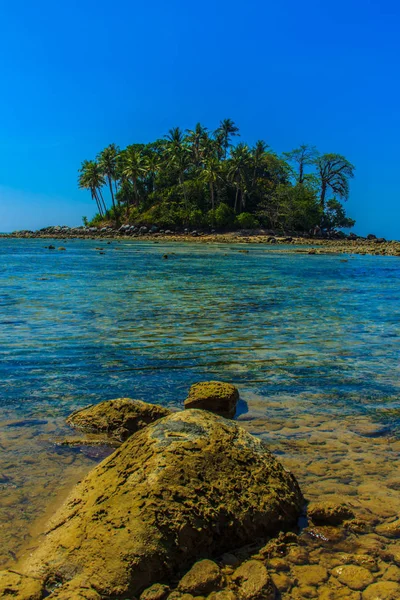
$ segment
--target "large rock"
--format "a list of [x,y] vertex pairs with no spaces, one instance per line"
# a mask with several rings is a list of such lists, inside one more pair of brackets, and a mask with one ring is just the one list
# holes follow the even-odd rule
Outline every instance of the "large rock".
[[43,582],[37,579],[22,575],[14,571],[8,570],[0,571],[0,597],[4,600],[40,600],[43,596]]
[[188,397],[184,403],[185,409],[201,409],[210,411],[227,418],[233,418],[236,411],[236,406],[239,399],[239,393],[236,387],[231,384],[217,381],[211,381],[209,382],[201,382],[191,386]]
[[24,565],[27,575],[43,578],[55,587],[52,598],[76,598],[89,588],[102,596],[120,598],[137,595],[146,588],[191,565],[196,559],[219,554],[294,525],[303,507],[303,497],[294,476],[286,471],[260,440],[252,436],[234,422],[201,410],[189,410],[172,414],[146,427],[131,437],[118,449],[98,466],[75,488],[67,501],[50,523],[45,539]]
[[120,398],[102,402],[96,405],[92,405],[76,411],[67,418],[67,423],[74,428],[89,433],[97,433],[106,434],[123,441],[139,430],[151,423],[170,414],[171,411],[163,407],[138,400],[134,400],[127,398]]

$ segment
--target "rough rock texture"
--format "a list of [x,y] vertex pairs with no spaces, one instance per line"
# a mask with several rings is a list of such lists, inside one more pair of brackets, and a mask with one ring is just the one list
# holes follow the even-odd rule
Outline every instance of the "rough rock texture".
[[10,599],[17,600],[40,600],[42,597],[43,589],[43,585],[42,581],[22,575],[16,572],[9,570],[4,571],[0,571],[0,598],[4,600]]
[[102,596],[125,598],[128,594],[135,596],[151,585],[192,564],[197,558],[220,553],[274,533],[295,523],[303,507],[303,498],[295,478],[281,466],[261,442],[236,424],[205,411],[190,410],[170,415],[146,427],[131,437],[117,450],[99,465],[75,488],[67,501],[54,517],[43,542],[25,563],[25,572],[30,575],[44,577],[50,590],[52,581],[59,584],[53,598],[70,598],[88,588]]
[[399,600],[400,596],[400,584],[393,582],[381,582],[370,585],[362,594],[362,600]]
[[356,565],[342,565],[344,566],[339,566],[333,569],[332,573],[339,581],[353,590],[362,590],[374,582],[374,576],[364,567]]
[[235,581],[238,586],[238,590],[239,598],[246,600],[273,600],[275,596],[275,589],[271,579],[263,563],[257,560],[249,560],[244,563],[236,570],[232,576],[233,581]]
[[192,408],[207,410],[215,413],[226,418],[233,418],[236,411],[236,406],[239,399],[239,393],[236,387],[228,383],[213,381],[208,382],[201,382],[191,386],[188,397],[184,403],[185,409],[194,409]]
[[167,597],[170,591],[168,586],[156,583],[154,584],[143,592],[140,597],[140,600],[165,600]]
[[400,538],[400,519],[396,519],[395,521],[384,523],[376,527],[376,533],[384,536],[390,538]]
[[339,525],[345,520],[354,518],[354,513],[345,503],[337,504],[327,501],[323,501],[325,502],[311,503],[309,504],[307,513],[309,517],[313,522],[318,524]]
[[134,400],[127,398],[118,398],[118,399],[102,402],[96,405],[89,406],[74,412],[67,419],[67,423],[74,428],[89,433],[99,433],[106,434],[123,441],[139,430],[151,423],[159,419],[168,415],[171,411],[161,406],[151,404],[138,400]]
[[185,575],[181,580],[178,587],[181,592],[185,592],[194,595],[204,595],[220,589],[223,583],[223,578],[220,569],[216,563],[208,559],[204,559],[195,563],[193,566]]

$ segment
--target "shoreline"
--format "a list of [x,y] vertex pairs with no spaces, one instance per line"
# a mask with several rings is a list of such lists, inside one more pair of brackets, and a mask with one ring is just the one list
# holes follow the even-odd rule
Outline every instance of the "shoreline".
[[152,232],[139,230],[135,232],[118,231],[111,228],[103,228],[95,232],[92,227],[87,230],[83,228],[70,229],[60,228],[48,228],[45,230],[36,232],[26,231],[15,232],[8,234],[0,234],[0,239],[35,239],[68,241],[69,240],[101,240],[169,242],[182,243],[225,244],[233,243],[255,245],[259,244],[271,246],[312,246],[308,250],[292,249],[296,252],[315,254],[349,254],[387,256],[400,256],[400,241],[371,238],[353,237],[330,239],[319,237],[293,235],[274,235],[270,232],[261,231],[255,232],[244,231],[217,233],[194,232],[190,233],[164,232]]

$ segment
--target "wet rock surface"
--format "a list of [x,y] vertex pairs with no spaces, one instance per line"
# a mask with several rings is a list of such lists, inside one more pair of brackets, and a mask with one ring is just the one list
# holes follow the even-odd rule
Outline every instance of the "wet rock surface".
[[303,498],[295,478],[282,467],[261,442],[234,423],[205,411],[189,410],[167,416],[139,431],[97,467],[76,487],[66,503],[50,523],[45,539],[24,565],[24,571],[31,576],[43,578],[55,598],[67,598],[69,594],[80,594],[89,585],[101,596],[123,597],[127,594],[136,595],[201,556],[215,554],[253,541],[255,537],[271,535],[283,528],[293,526],[302,509]]
[[239,393],[236,387],[228,383],[215,381],[197,383],[191,386],[188,397],[184,403],[185,409],[197,409],[208,410],[226,418],[233,418],[235,415],[237,403],[239,399]]
[[144,402],[140,400],[134,400],[127,398],[119,398],[112,400],[102,402],[96,405],[92,405],[76,411],[67,418],[67,423],[72,427],[83,432],[103,434],[107,435],[122,441],[126,440],[130,436],[147,425],[157,420],[170,414],[170,411],[164,407]]

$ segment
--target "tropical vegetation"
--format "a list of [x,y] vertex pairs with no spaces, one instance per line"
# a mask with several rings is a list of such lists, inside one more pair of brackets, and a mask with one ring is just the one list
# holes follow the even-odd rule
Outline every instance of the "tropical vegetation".
[[96,206],[96,214],[90,223],[92,225],[128,223],[174,229],[181,228],[249,229],[261,227],[277,230],[309,231],[317,226],[327,230],[352,227],[355,222],[347,216],[342,202],[349,198],[349,181],[354,175],[354,166],[341,154],[322,154],[313,146],[303,145],[279,156],[261,139],[251,146],[239,140],[239,129],[231,119],[224,119],[213,133],[199,123],[191,130],[184,131],[178,127],[171,129],[165,137],[150,143],[134,143],[121,150],[114,143],[103,149],[94,160],[84,160],[79,171],[78,187],[88,190]]

